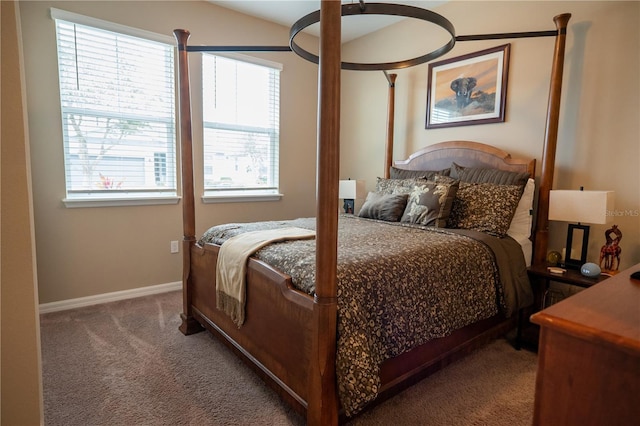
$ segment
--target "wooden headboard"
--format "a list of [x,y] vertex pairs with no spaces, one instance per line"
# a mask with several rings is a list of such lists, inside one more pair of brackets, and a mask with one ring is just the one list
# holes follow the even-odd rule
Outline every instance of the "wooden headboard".
[[535,159],[514,158],[508,153],[492,146],[477,142],[465,141],[448,141],[431,145],[411,155],[408,159],[397,161],[393,164],[399,169],[416,170],[439,170],[448,169],[453,162],[464,167],[483,167],[518,172],[528,172],[531,177],[535,177]]

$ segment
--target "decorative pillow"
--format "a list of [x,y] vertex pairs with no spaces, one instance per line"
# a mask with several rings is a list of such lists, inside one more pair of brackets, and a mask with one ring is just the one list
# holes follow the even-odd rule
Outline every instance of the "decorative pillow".
[[427,226],[446,227],[448,218],[451,211],[453,201],[457,192],[459,183],[456,181],[453,183],[448,183],[428,182],[424,184],[415,185],[413,189],[409,194],[406,208],[400,222],[418,224]]
[[386,194],[369,192],[365,201],[359,212],[359,217],[395,222],[399,221],[406,207],[408,194]]
[[521,197],[522,187],[518,185],[503,185],[488,183],[476,183],[460,182],[448,222],[448,227],[475,230],[499,237],[505,236]]
[[455,179],[465,182],[478,183],[488,183],[508,185],[521,185],[521,189],[526,184],[530,176],[528,172],[515,172],[489,168],[483,168],[463,167],[453,162],[450,169],[450,176]]
[[412,191],[414,186],[426,184],[428,182],[445,183],[451,184],[458,181],[447,176],[435,175],[432,179],[417,178],[397,179],[390,179],[378,178],[376,185],[376,192],[390,194],[407,194]]
[[414,186],[426,183],[428,180],[421,178],[395,179],[388,179],[378,178],[376,186],[376,192],[386,194],[408,194],[412,190]]
[[397,168],[391,165],[390,172],[390,179],[398,179],[421,178],[431,180],[437,175],[448,176],[450,172],[449,168],[443,170],[437,171],[426,171],[408,170]]
[[529,178],[519,202],[508,230],[506,234],[518,241],[524,240],[530,237],[531,233],[533,216],[532,213],[535,188],[535,179]]

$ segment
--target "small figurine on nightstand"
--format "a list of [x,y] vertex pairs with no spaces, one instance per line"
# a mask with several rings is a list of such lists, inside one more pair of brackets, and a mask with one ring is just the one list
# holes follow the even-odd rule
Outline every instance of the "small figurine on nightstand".
[[[616,225],[614,225],[605,232],[606,244],[601,248],[600,255],[600,266],[604,275],[613,275],[617,274],[620,263],[620,254],[622,250],[619,246],[619,243],[622,238],[622,234]],[[611,237],[611,234],[615,235],[615,239]]]

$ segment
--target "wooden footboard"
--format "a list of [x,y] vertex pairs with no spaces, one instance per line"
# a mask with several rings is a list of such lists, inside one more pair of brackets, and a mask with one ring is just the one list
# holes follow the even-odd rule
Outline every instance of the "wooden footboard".
[[191,266],[190,289],[193,318],[203,326],[219,337],[236,352],[288,402],[299,412],[305,413],[307,405],[308,369],[310,354],[313,299],[293,287],[289,276],[282,274],[260,261],[252,258],[248,261],[246,299],[246,322],[239,328],[223,311],[216,309],[215,271],[219,246],[209,244],[204,247],[194,244],[191,248]]
[[407,352],[384,362],[380,368],[380,377],[383,385],[375,402],[377,404],[395,395],[401,391],[454,362],[512,330],[516,327],[516,316],[506,319],[502,313],[487,319],[479,321],[457,330],[448,336],[430,341]]
[[[307,412],[308,387],[312,329],[313,299],[293,287],[289,276],[281,273],[259,260],[252,258],[248,260],[246,319],[242,327],[238,328],[226,314],[216,308],[215,271],[219,245],[206,244],[205,248],[193,243],[190,252],[192,272],[189,279],[192,318],[233,350],[285,401],[304,416]],[[386,361],[381,366],[380,375],[382,384],[379,396],[374,403],[374,406],[427,376],[439,370],[515,327],[515,318],[506,319],[500,314],[455,331],[452,335],[431,341],[397,357]],[[347,419],[341,414],[342,421]]]

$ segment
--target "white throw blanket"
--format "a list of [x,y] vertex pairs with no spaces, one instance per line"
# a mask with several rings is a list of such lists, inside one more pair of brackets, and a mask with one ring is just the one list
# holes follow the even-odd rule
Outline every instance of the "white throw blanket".
[[218,255],[216,271],[216,307],[228,314],[239,328],[245,321],[246,269],[248,257],[263,247],[271,243],[280,241],[302,239],[310,239],[315,237],[315,231],[302,228],[291,227],[287,228],[246,232],[230,238],[221,245]]

